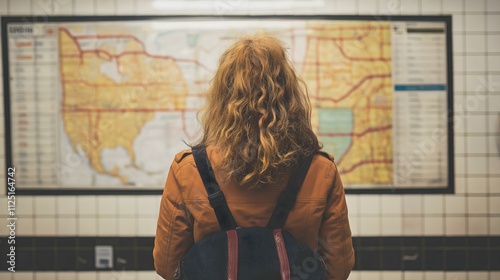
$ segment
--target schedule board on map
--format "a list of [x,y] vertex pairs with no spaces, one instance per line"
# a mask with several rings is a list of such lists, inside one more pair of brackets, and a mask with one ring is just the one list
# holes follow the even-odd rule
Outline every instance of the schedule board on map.
[[171,162],[175,154],[200,137],[196,114],[204,99],[205,92],[216,69],[219,57],[234,39],[244,35],[265,32],[283,41],[298,73],[306,83],[313,108],[312,124],[325,150],[333,155],[347,192],[363,192],[453,192],[453,172],[451,16],[400,16],[384,17],[362,16],[251,16],[201,17],[194,16],[172,17],[117,17],[49,17],[43,23],[31,18],[2,17],[2,33],[7,166],[16,166],[18,190],[33,194],[52,193],[160,193]]

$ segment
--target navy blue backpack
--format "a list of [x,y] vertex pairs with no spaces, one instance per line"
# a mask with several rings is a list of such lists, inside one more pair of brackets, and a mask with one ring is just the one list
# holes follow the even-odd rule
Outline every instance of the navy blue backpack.
[[192,280],[297,280],[303,279],[312,280],[321,280],[325,278],[326,270],[321,257],[313,252],[310,248],[297,242],[291,234],[282,229],[290,211],[295,203],[296,198],[311,163],[313,155],[305,158],[291,176],[287,187],[279,197],[277,205],[267,226],[263,228],[259,227],[244,228],[238,227],[230,211],[225,198],[216,181],[205,148],[193,149],[193,156],[207,192],[209,201],[214,210],[222,231],[211,235],[193,245],[180,263],[173,279]]

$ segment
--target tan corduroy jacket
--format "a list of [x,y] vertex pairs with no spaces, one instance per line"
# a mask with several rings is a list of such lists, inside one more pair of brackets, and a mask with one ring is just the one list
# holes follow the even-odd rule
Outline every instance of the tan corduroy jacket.
[[[332,157],[325,153],[319,153],[314,157],[296,202],[288,217],[284,229],[288,231],[300,242],[307,245],[313,250],[318,250],[324,259],[327,269],[327,279],[347,279],[354,264],[354,253],[343,186]],[[158,274],[168,280],[172,279],[177,266],[185,254],[194,243],[220,230],[213,208],[209,204],[207,195],[190,150],[186,150],[177,154],[171,166],[166,182],[161,202],[153,254],[155,268]],[[284,178],[281,184],[257,190],[248,190],[240,187],[230,180],[224,180],[219,168],[220,157],[208,146],[207,153],[220,187],[225,195],[230,209],[238,225],[242,227],[265,227],[274,209],[279,196],[286,186],[288,178]]]

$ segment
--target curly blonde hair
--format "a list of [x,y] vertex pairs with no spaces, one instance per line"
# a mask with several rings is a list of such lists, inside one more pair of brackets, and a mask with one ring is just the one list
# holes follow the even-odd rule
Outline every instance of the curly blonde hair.
[[276,183],[297,164],[300,159],[321,149],[321,145],[312,129],[311,122],[311,108],[305,83],[296,75],[295,70],[287,56],[283,43],[274,37],[266,35],[257,35],[239,39],[220,56],[219,66],[206,95],[206,102],[199,115],[204,134],[195,147],[212,145],[220,154],[222,167],[230,178],[234,179],[239,185],[251,188],[257,188]]

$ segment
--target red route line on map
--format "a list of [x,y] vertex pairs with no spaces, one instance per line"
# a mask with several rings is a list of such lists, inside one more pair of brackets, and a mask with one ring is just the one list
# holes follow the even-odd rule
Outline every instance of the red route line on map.
[[341,169],[340,168],[339,173],[344,175],[354,171],[354,170],[363,165],[370,164],[389,164],[393,162],[392,160],[386,159],[381,159],[377,160],[373,159],[374,160],[363,160],[356,163],[349,168],[347,169]]
[[[60,28],[61,31],[67,34],[70,39],[74,42],[80,53],[79,57],[82,62],[83,58],[83,53],[94,53],[98,55],[102,53],[108,56],[109,59],[113,58],[117,58],[121,57],[125,55],[133,55],[142,54],[152,58],[171,60],[178,62],[182,62],[191,63],[195,64],[211,72],[214,71],[196,60],[186,59],[181,59],[170,56],[153,55],[147,52],[145,47],[143,43],[136,37],[132,35],[97,35],[77,36],[70,34],[69,30],[65,28]],[[125,38],[133,40],[139,42],[144,51],[133,51],[123,52],[119,54],[114,55],[104,50],[82,50],[78,42],[79,39],[89,39],[92,38],[100,39],[115,38]]]
[[173,108],[174,109],[162,108],[67,108],[65,109],[61,109],[62,112],[80,113],[84,113],[88,112],[93,113],[116,113],[137,112],[141,112],[145,113],[154,112],[171,112],[186,111],[190,111],[194,112],[198,110],[194,108],[188,108],[181,110]]
[[357,133],[352,132],[350,133],[318,133],[319,136],[334,137],[358,137],[358,138],[370,133],[387,130],[390,130],[392,127],[392,125],[387,125],[385,126],[375,127],[371,127],[361,132]]
[[371,79],[380,78],[384,78],[391,77],[391,74],[373,74],[375,75],[370,75],[366,76],[362,79],[349,90],[348,92],[341,96],[337,98],[319,97],[320,96],[316,97],[315,98],[322,101],[331,101],[335,103],[337,103],[341,101],[346,98],[359,88],[364,82]]

